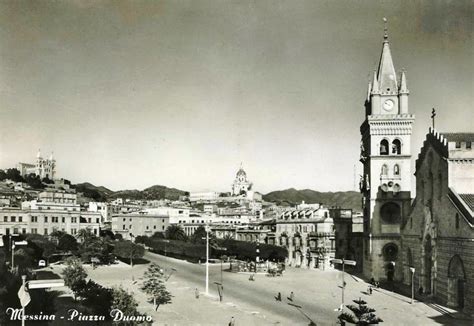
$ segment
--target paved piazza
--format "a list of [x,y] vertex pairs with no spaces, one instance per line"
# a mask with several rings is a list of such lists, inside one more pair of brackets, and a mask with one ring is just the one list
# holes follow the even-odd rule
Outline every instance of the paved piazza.
[[[157,312],[153,311],[152,305],[146,302],[146,297],[139,289],[141,278],[148,265],[137,265],[132,268],[122,263],[112,267],[101,267],[94,269],[87,267],[89,276],[103,285],[112,286],[122,286],[133,293],[140,304],[139,308],[140,312],[152,315],[156,325],[226,325],[234,315],[236,325],[308,325],[311,319],[318,325],[336,325],[338,312],[333,311],[341,305],[341,272],[336,270],[320,271],[290,268],[280,277],[267,277],[263,275],[257,275],[254,282],[249,281],[249,275],[223,272],[224,298],[222,303],[218,301],[215,282],[220,282],[220,264],[210,265],[210,296],[205,296],[205,266],[148,253],[144,257],[168,269],[177,269],[166,284],[173,296],[172,303],[161,306]],[[366,294],[368,284],[358,278],[346,274],[347,287],[345,292],[346,304],[360,297],[367,301],[369,306],[376,309],[376,314],[383,319],[385,325],[473,325],[470,321],[444,314],[438,308],[417,301],[412,305],[409,298],[381,289],[375,290],[371,296]],[[294,291],[294,301],[301,309],[288,305],[290,291]],[[194,294],[196,286],[201,292],[200,298],[196,299]],[[274,297],[280,291],[282,296],[282,302],[276,301]],[[229,266],[224,263],[224,269]]]

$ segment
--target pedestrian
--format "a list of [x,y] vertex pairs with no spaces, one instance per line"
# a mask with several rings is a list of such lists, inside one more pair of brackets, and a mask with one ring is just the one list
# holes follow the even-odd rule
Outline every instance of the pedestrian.
[[199,295],[200,295],[198,288],[195,288],[195,295],[196,299],[199,299]]
[[229,326],[234,326],[235,324],[235,322],[234,317],[231,317],[231,319],[228,325]]
[[287,298],[291,301],[293,301],[294,297],[294,295],[293,290],[290,294],[291,295]]
[[369,291],[368,289],[369,295],[372,295],[372,288],[373,287],[369,286]]
[[279,291],[278,294],[276,298],[277,301],[281,301],[281,294]]

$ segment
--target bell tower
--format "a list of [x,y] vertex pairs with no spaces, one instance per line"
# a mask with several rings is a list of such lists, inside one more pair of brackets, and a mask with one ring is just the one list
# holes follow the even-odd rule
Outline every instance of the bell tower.
[[360,189],[363,196],[364,223],[363,272],[365,277],[377,280],[393,280],[401,278],[400,227],[406,221],[411,202],[411,139],[412,127],[415,117],[409,113],[408,104],[409,92],[407,86],[406,76],[404,71],[397,77],[392,58],[386,25],[385,27],[382,50],[378,67],[374,72],[369,86],[365,103],[365,119],[360,128],[362,138],[361,143],[361,155],[360,160],[363,165],[363,175],[360,182]]

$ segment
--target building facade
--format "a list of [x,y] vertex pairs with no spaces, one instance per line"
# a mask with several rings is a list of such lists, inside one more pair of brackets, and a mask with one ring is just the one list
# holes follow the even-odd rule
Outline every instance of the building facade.
[[361,145],[361,161],[363,165],[363,174],[360,184],[360,189],[363,195],[364,229],[363,254],[363,272],[365,277],[377,280],[392,280],[401,278],[401,270],[395,270],[399,268],[400,234],[400,225],[407,217],[410,209],[411,199],[411,152],[410,145],[414,115],[409,113],[408,102],[409,93],[406,78],[404,71],[398,79],[393,63],[387,32],[385,31],[384,39],[378,68],[374,73],[372,81],[369,86],[365,107],[365,120],[359,128],[362,136]]
[[442,304],[462,310],[469,314],[474,314],[474,152],[472,148],[474,141],[474,133],[440,133],[430,129],[416,163],[416,180],[417,190],[413,208],[408,220],[402,225],[402,249],[401,253],[403,272],[403,282],[407,285],[412,285],[420,292],[434,298]]
[[151,236],[156,232],[165,232],[169,225],[169,216],[166,214],[151,213],[143,211],[133,213],[114,215],[112,217],[111,230],[116,234],[121,234],[124,239],[133,240],[134,237],[139,236]]
[[275,222],[276,226],[276,244],[287,248],[288,252],[288,259],[287,263],[296,267],[326,269],[330,267],[330,260],[335,258],[335,231],[332,218],[330,218],[328,209],[323,207],[316,209],[308,209],[300,210],[292,209],[283,212]]
[[52,152],[48,159],[44,159],[41,155],[40,150],[38,152],[35,164],[27,163],[18,163],[17,168],[20,172],[23,177],[29,174],[34,174],[40,177],[40,179],[47,178],[53,180],[56,174],[56,161],[54,158]]

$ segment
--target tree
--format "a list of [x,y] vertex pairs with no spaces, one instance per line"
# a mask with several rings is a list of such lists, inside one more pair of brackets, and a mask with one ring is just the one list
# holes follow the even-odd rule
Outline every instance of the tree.
[[66,260],[66,266],[62,273],[64,279],[65,285],[69,287],[73,291],[74,295],[74,299],[76,300],[76,296],[82,291],[86,284],[85,280],[87,276],[87,274],[81,263],[78,259],[74,258],[70,258]]
[[375,315],[374,313],[376,310],[367,306],[367,302],[360,299],[352,301],[358,305],[346,305],[354,314],[344,312],[339,315],[338,318],[341,324],[343,325],[347,322],[352,323],[358,325],[364,325],[377,324],[383,322],[383,320]]
[[90,279],[78,293],[80,297],[84,298],[84,302],[87,306],[92,308],[92,312],[97,315],[104,316],[109,316],[110,309],[112,304],[112,289],[102,286]]
[[130,241],[126,240],[127,241],[120,241],[115,243],[114,251],[112,252],[118,256],[124,258],[130,258],[130,264],[133,268],[133,259],[139,258],[143,257],[145,250],[143,246],[134,243]]
[[43,189],[44,187],[44,186],[39,176],[33,173],[29,174],[24,177],[24,180],[31,188],[36,189]]
[[5,171],[1,169],[0,170],[0,181],[3,181],[7,179],[7,175]]
[[[206,242],[205,237],[206,239],[206,231],[204,226],[199,226],[195,231],[191,237],[191,241],[192,243],[205,244]],[[211,234],[210,235],[211,237]]]
[[163,270],[158,264],[152,263],[144,274],[144,281],[141,288],[144,292],[150,296],[152,301],[154,305],[154,309],[157,310],[160,304],[166,304],[171,302],[171,294],[166,289],[164,282],[165,276]]
[[172,240],[177,240],[186,241],[187,239],[187,237],[184,231],[180,225],[171,225],[167,227],[165,234],[166,238]]
[[111,256],[112,249],[113,249],[109,242],[105,239],[96,237],[89,229],[81,229],[78,233],[77,237],[80,243],[78,252],[81,258],[85,262],[89,262],[94,257],[99,259],[103,263],[109,263],[113,260]]
[[[138,305],[137,301],[134,299],[133,295],[128,293],[127,291],[120,287],[118,288],[112,288],[112,297],[111,314],[114,309],[120,310],[124,316],[133,316],[138,315],[137,309]],[[135,321],[122,321],[115,324],[122,325],[134,325]]]
[[78,249],[78,245],[77,241],[75,237],[69,234],[63,234],[63,235],[59,237],[57,246],[59,250],[66,252],[74,252]]
[[12,169],[7,169],[6,174],[6,178],[15,182],[24,182],[24,178],[21,175],[20,171],[14,168]]

